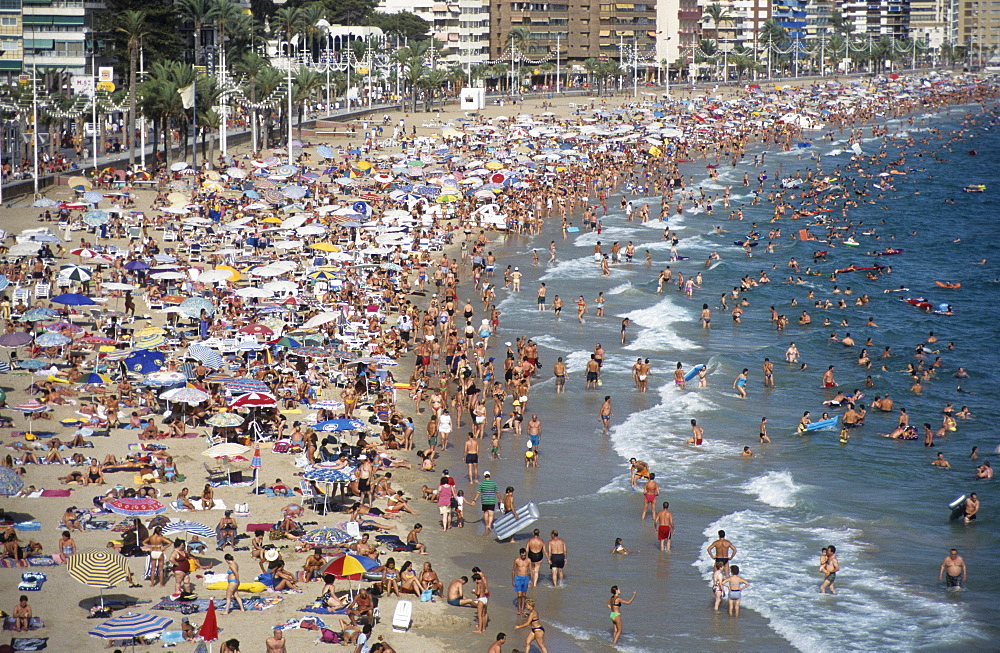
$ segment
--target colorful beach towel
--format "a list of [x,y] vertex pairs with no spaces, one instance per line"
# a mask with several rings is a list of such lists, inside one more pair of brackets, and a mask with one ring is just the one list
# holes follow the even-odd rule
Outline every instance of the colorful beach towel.
[[[29,630],[35,630],[45,627],[40,617],[31,617],[29,624]],[[13,631],[16,623],[14,617],[7,617],[4,621],[3,630]]]
[[49,490],[44,490],[41,495],[43,497],[67,497],[71,496],[71,490],[67,489],[53,489]]

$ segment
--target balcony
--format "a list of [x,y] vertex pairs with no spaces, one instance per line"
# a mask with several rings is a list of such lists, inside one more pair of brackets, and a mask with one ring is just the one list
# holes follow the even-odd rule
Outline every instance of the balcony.
[[702,12],[698,11],[684,10],[678,10],[678,19],[682,21],[687,20],[700,20],[703,16]]

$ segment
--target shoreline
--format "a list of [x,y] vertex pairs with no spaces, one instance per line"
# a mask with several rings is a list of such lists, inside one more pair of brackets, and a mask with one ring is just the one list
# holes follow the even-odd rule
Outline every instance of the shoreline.
[[[413,630],[409,634],[390,633],[387,628],[391,618],[391,611],[383,609],[382,614],[382,626],[375,630],[377,634],[386,634],[389,641],[400,650],[412,651],[435,650],[475,650],[480,647],[485,650],[491,641],[493,637],[474,637],[470,634],[463,637],[455,632],[468,623],[471,631],[471,618],[474,614],[471,610],[467,613],[456,613],[450,608],[446,606],[442,600],[438,599],[437,606],[415,605],[414,610],[415,618]],[[431,559],[440,567],[438,571],[442,580],[446,583],[460,573],[469,573],[461,570],[461,565],[452,559],[457,557],[465,563],[472,559],[471,555],[481,555],[490,559],[489,571],[501,600],[490,604],[494,609],[493,620],[487,633],[493,633],[498,630],[505,630],[508,634],[508,645],[518,646],[521,632],[512,630],[509,613],[499,606],[505,604],[510,591],[505,582],[502,567],[498,567],[498,562],[499,553],[490,556],[488,552],[492,550],[497,551],[497,547],[490,547],[488,543],[493,539],[481,538],[471,541],[478,541],[483,545],[476,547],[477,553],[471,553],[467,550],[469,534],[460,539],[452,537],[442,537],[432,528],[425,528],[426,540],[432,552]],[[427,476],[416,471],[404,472],[393,471],[394,481],[398,478],[409,491],[406,495],[411,496],[419,495],[416,488],[422,481],[426,481]],[[432,507],[420,508],[425,502],[414,500],[419,505],[414,507],[419,514],[414,520],[406,519],[407,522],[421,520],[429,526],[437,521]],[[287,460],[278,459],[279,463],[274,475],[280,474],[282,478],[294,472]],[[288,614],[287,605],[273,612],[269,611],[261,621],[269,623],[274,622],[278,614]],[[504,245],[516,251],[518,244],[522,245],[528,240],[516,235],[513,239],[506,237]],[[200,462],[195,455],[199,448],[189,446],[184,449],[191,454],[191,461],[184,466],[191,467]],[[37,507],[33,504],[27,504],[17,500],[12,503],[5,501],[5,505],[9,505],[17,509],[33,509]],[[450,459],[444,459],[438,465],[438,469],[446,467],[450,469],[455,465],[461,471],[464,466]],[[266,462],[263,474],[265,478],[271,478],[274,467],[267,465],[275,456],[270,456]],[[421,438],[425,419],[418,418],[414,437]],[[232,499],[240,499],[243,495],[231,489],[228,493],[224,494],[227,504]],[[456,242],[445,250],[452,256],[456,256],[460,251],[461,245]],[[400,372],[398,378],[403,379],[410,366],[410,362],[406,361],[397,368]],[[92,593],[74,584],[74,589],[69,591],[71,596]],[[23,399],[20,394],[8,390],[9,397],[8,404]],[[262,624],[255,624],[251,631],[256,634],[266,630]],[[295,632],[293,642],[304,642],[307,640],[300,634]],[[454,443],[461,442],[460,429],[456,429]],[[33,605],[39,599],[43,599],[43,594],[38,594],[31,597]],[[36,610],[45,617],[45,612],[51,614],[51,610],[43,608]],[[97,538],[88,538],[88,542],[97,545],[101,540]],[[52,520],[51,515],[44,520],[43,527],[47,527]],[[401,403],[406,406],[411,406],[408,398],[403,397]],[[5,220],[20,220],[22,217],[5,216]],[[415,562],[422,562],[422,556],[411,556]],[[104,453],[105,447],[97,447],[94,452]],[[51,618],[47,620],[48,630],[52,631]],[[438,555],[442,552],[446,554],[447,558],[439,559]],[[499,107],[495,107],[493,113],[496,114],[503,110]],[[261,501],[258,497],[254,496],[252,501],[256,504]],[[72,581],[60,581],[59,588]],[[448,640],[458,635],[458,641],[454,643]],[[295,596],[285,598],[286,603],[294,600]],[[467,281],[467,273],[462,273],[463,282]],[[403,414],[411,414],[412,410],[403,409]],[[52,546],[47,539],[44,543],[48,549]],[[539,525],[544,529],[545,519],[543,514],[543,519]],[[500,342],[507,340],[506,335],[498,338]],[[254,517],[260,514],[260,510],[254,509]],[[59,568],[51,568],[54,573],[60,573]],[[92,623],[78,622],[86,626],[94,625]],[[179,441],[178,446],[184,447],[185,443]],[[578,582],[585,582],[581,574]],[[46,506],[51,511],[57,509],[50,506]],[[565,319],[572,319],[572,315],[567,315]],[[240,628],[241,635],[244,631],[241,623]],[[391,120],[396,120],[398,116],[393,115]],[[523,292],[531,293],[530,287]],[[12,572],[8,570],[7,574],[13,577]],[[509,466],[509,460],[502,463]],[[553,219],[551,224],[555,224],[557,219]],[[398,562],[401,554],[396,554]],[[274,509],[273,501],[269,508]],[[691,166],[697,165],[697,159]],[[393,601],[389,601],[386,605],[391,605]],[[79,623],[73,618],[72,623]],[[426,410],[422,417],[426,418]],[[35,211],[29,208],[25,211]],[[496,467],[491,462],[490,467]],[[52,643],[57,643],[54,637]],[[501,329],[505,328],[501,322]],[[33,471],[29,466],[29,473]],[[558,643],[563,639],[556,639]],[[719,220],[723,219],[720,213]],[[412,482],[413,486],[407,487]],[[588,646],[595,643],[589,642]],[[594,650],[590,648],[582,650]],[[46,537],[51,538],[49,533]],[[53,634],[50,632],[42,634]],[[568,634],[567,639],[572,636]],[[635,627],[634,622],[631,627]]]

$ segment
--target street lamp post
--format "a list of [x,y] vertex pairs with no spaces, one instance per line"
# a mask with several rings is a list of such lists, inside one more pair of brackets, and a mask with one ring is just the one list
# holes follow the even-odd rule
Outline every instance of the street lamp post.
[[288,134],[287,141],[288,161],[289,165],[294,165],[294,160],[292,142],[293,138],[292,117],[293,93],[292,66],[290,60],[287,67],[288,73],[287,77],[288,91],[288,104],[287,127]]

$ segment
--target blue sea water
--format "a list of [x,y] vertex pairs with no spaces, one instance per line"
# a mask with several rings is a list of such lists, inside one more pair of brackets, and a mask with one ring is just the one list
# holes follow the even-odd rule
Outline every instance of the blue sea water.
[[[522,468],[522,443],[505,435],[503,460],[488,464],[496,480],[540,504],[542,535],[555,527],[570,545],[566,587],[552,588],[547,580],[532,591],[547,624],[550,650],[610,650],[610,623],[605,606],[612,583],[639,595],[624,611],[625,629],[618,651],[693,650],[951,650],[992,647],[1000,633],[998,492],[995,483],[976,482],[969,451],[978,445],[980,460],[998,461],[996,305],[1000,267],[993,251],[1000,181],[1000,124],[975,106],[889,122],[890,139],[865,139],[865,154],[887,149],[887,158],[866,171],[903,170],[883,196],[864,179],[871,202],[850,210],[860,248],[832,247],[790,238],[801,225],[784,218],[774,255],[757,246],[753,259],[733,244],[756,222],[766,236],[772,205],[751,206],[741,177],[766,169],[772,179],[819,166],[824,176],[850,163],[844,134],[789,153],[768,152],[765,166],[721,167],[718,181],[708,180],[702,161],[684,171],[711,193],[731,184],[735,207],[744,202],[745,222],[729,221],[720,203],[713,216],[688,211],[670,219],[687,261],[671,263],[657,216],[660,198],[630,198],[649,203],[653,220],[644,227],[612,209],[601,234],[579,233],[561,241],[555,224],[535,239],[511,236],[498,253],[502,261],[517,260],[526,274],[520,295],[501,293],[501,342],[525,334],[541,346],[542,371],[527,408],[544,422],[540,470]],[[821,387],[820,376],[832,364],[842,389],[863,388],[866,399],[889,391],[914,424],[940,426],[944,403],[970,407],[973,416],[929,451],[918,442],[881,438],[895,426],[896,415],[869,413],[866,424],[841,445],[834,430],[797,435],[794,427],[805,409],[818,417],[832,392]],[[707,548],[720,528],[735,545],[741,573],[750,583],[738,621],[712,609]],[[660,553],[650,521],[640,522],[642,496],[629,489],[627,460],[633,456],[649,462],[678,525],[670,553]],[[842,274],[835,284],[871,298],[866,307],[815,309],[805,293],[836,301],[830,271],[877,262],[892,265],[892,273],[872,281],[858,273]],[[917,398],[903,368],[932,330],[943,365]],[[756,276],[765,269],[773,282],[750,291],[741,325],[719,310],[719,297],[747,274]],[[582,293],[592,308],[583,325],[568,306],[560,320],[536,311],[534,290],[540,280],[569,304]],[[605,278],[591,257],[595,241],[636,243],[636,263],[615,265]],[[955,546],[969,565],[967,590],[949,594],[936,579],[942,559]],[[836,544],[841,564],[837,596],[819,595],[818,552],[828,544]],[[656,294],[656,274],[667,265],[688,275],[703,272],[705,284],[689,299],[672,287]],[[948,502],[971,491],[977,491],[983,506],[978,523],[949,522]],[[708,388],[675,389],[671,372],[677,363],[709,365]],[[598,341],[608,350],[601,389],[585,393],[582,370]],[[814,250],[829,249],[828,261],[812,265],[824,275],[807,277],[804,285],[783,283],[793,255],[806,270]],[[495,545],[486,568],[503,583],[517,545]],[[635,392],[630,370],[637,357],[649,358],[654,370],[648,394]],[[859,344],[871,337],[871,371],[855,364],[860,347],[849,348],[828,339],[849,332]],[[954,316],[927,314],[899,300],[901,295],[953,305]],[[550,368],[560,355],[571,369],[567,393],[555,395]],[[615,414],[611,434],[602,436],[596,412],[605,394],[612,397]],[[530,267],[530,248],[543,250],[556,237],[558,262]],[[740,401],[731,385],[742,368],[750,369],[749,398]],[[760,364],[766,356],[775,363],[776,389],[764,389]],[[686,445],[692,417],[706,430],[704,447]],[[770,305],[792,320],[785,333],[778,333],[768,318]],[[794,340],[808,368],[784,363],[784,350]],[[937,139],[931,128],[952,135],[968,112],[974,116],[955,142]],[[901,255],[874,260],[865,253],[888,246],[905,249]],[[697,320],[703,302],[713,309],[712,330],[703,330]],[[772,444],[757,445],[757,426],[767,416]],[[604,291],[607,317],[593,318],[593,297]],[[626,557],[609,554],[616,536],[635,552]],[[619,345],[619,326],[623,317],[631,319],[628,345]],[[953,464],[949,472],[928,464],[939,451]],[[808,328],[794,323],[803,308],[814,317]],[[982,195],[961,192],[971,182],[988,186]],[[958,290],[938,288],[934,281],[962,282]],[[706,269],[704,260],[716,250],[722,261]],[[959,365],[969,371],[969,379],[953,378]],[[754,458],[738,456],[744,445],[752,446]],[[645,249],[654,256],[651,268],[642,264]],[[887,345],[895,355],[888,360],[877,358]],[[904,149],[906,162],[889,165]],[[865,374],[871,374],[875,385],[864,389]],[[903,284],[907,293],[882,293]],[[881,240],[861,234],[874,227]],[[864,326],[870,315],[879,327]]]

